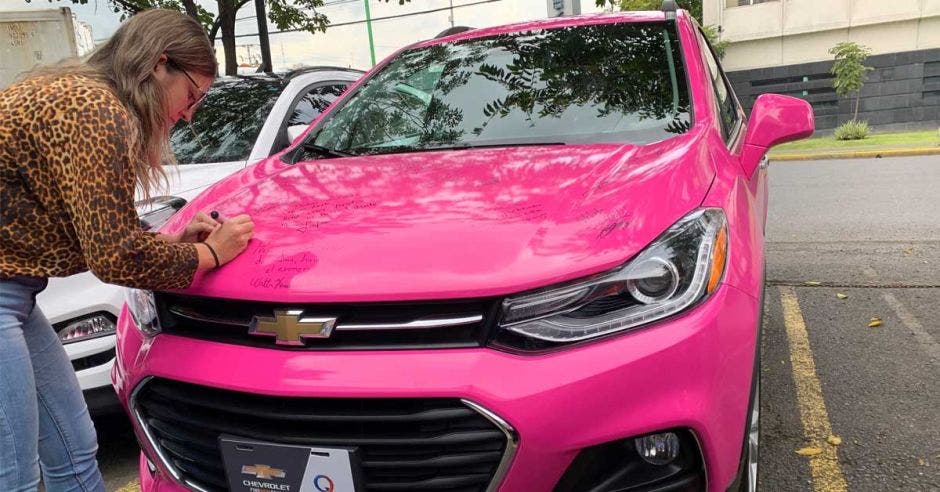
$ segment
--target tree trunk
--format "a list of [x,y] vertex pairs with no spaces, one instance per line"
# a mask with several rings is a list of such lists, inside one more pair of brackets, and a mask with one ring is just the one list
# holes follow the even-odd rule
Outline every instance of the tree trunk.
[[853,119],[857,121],[857,117],[859,108],[860,94],[860,89],[857,93],[856,97],[856,101]]
[[235,19],[236,9],[233,0],[218,0],[219,14],[225,58],[225,75],[237,75],[237,63],[235,39]]
[[217,35],[221,26],[221,20],[217,17],[214,21],[212,27],[208,33],[208,37],[210,42],[214,47],[216,41]]
[[198,21],[198,11],[194,0],[182,0],[187,15]]

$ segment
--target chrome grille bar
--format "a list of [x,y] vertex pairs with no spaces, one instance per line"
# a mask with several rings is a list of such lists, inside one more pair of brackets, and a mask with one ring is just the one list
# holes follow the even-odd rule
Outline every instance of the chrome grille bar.
[[[478,323],[483,320],[483,315],[478,314],[467,316],[422,318],[410,321],[398,323],[341,323],[336,325],[335,330],[342,331],[402,330],[421,329],[436,329]],[[194,310],[178,306],[170,306],[169,311],[174,315],[198,322],[219,324],[249,328],[250,321],[228,318],[204,316]]]
[[470,316],[447,318],[424,318],[402,323],[349,324],[338,324],[335,329],[341,331],[391,330],[402,329],[429,329],[442,328],[477,323],[482,321],[483,315],[474,315]]

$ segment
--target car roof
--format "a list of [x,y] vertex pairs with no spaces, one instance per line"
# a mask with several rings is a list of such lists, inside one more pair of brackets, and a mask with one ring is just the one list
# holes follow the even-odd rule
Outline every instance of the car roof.
[[[410,48],[419,48],[439,44],[463,41],[503,34],[513,33],[525,31],[584,25],[592,25],[631,22],[662,22],[666,20],[666,14],[662,11],[631,11],[629,12],[604,13],[562,17],[523,22],[492,27],[469,30],[449,36],[422,41],[410,46]],[[678,16],[687,16],[683,10]]]
[[222,76],[216,79],[213,85],[227,85],[245,81],[256,82],[260,85],[265,84],[274,84],[285,86],[292,80],[300,76],[317,72],[346,72],[358,77],[365,73],[363,71],[346,67],[322,66],[312,66],[308,67],[303,67],[283,72],[243,74],[231,76]]

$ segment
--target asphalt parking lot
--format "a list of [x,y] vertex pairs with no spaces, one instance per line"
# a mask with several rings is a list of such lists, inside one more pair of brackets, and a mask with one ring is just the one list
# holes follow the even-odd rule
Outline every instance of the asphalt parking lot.
[[[762,341],[761,485],[767,490],[940,490],[940,399],[936,388],[940,375],[940,233],[940,194],[940,156],[772,164],[764,331]],[[830,435],[841,439],[839,446],[828,443]],[[880,326],[869,327],[874,317],[881,318]]]
[[[764,326],[762,335],[761,402],[761,489],[771,491],[825,491],[940,490],[940,342],[940,171],[940,156],[775,163],[771,166]],[[100,460],[108,490],[135,491],[137,448],[128,426],[116,417],[99,421]],[[872,318],[879,318],[882,324],[870,327]]]

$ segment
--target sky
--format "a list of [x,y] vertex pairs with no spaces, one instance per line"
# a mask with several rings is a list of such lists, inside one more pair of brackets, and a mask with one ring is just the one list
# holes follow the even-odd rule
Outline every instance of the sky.
[[[375,18],[446,8],[442,11],[394,19],[373,21],[372,26],[376,60],[380,61],[399,48],[416,41],[430,38],[451,25],[449,5],[453,4],[454,24],[480,28],[521,21],[545,18],[548,13],[548,0],[501,0],[475,5],[479,0],[415,0],[400,6],[396,0],[370,0],[371,18]],[[293,33],[271,34],[270,39],[273,65],[276,71],[302,65],[333,65],[364,69],[371,68],[366,23],[328,28],[327,33]],[[107,0],[90,0],[84,5],[64,1],[32,0],[31,4],[23,0],[0,0],[0,11],[46,8],[69,7],[78,19],[91,24],[94,39],[99,42],[112,34],[120,26],[120,16],[109,9]],[[364,0],[325,0],[325,6],[318,10],[327,15],[334,24],[365,20]],[[254,2],[249,2],[236,14],[236,35],[257,33],[257,22],[254,16]],[[257,36],[237,37],[239,62],[248,62],[252,58],[260,59]],[[593,0],[580,0],[582,14],[600,11]],[[196,0],[202,5],[214,11],[215,1]],[[217,45],[221,62],[222,56],[221,41]],[[268,31],[277,30],[272,24]]]

